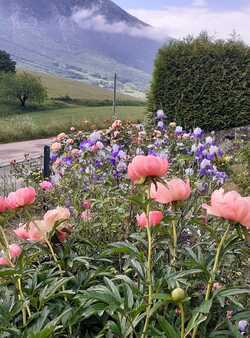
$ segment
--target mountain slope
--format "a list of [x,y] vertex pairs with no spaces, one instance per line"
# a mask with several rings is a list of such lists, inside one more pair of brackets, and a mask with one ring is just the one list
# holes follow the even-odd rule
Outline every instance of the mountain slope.
[[107,88],[111,87],[114,71],[118,72],[119,86],[126,92],[127,88],[141,91],[145,90],[149,81],[155,54],[161,44],[157,41],[147,37],[150,27],[126,12],[110,0],[41,0],[37,1],[31,0],[0,0],[0,49],[4,49],[11,53],[20,66],[61,75],[68,77],[90,82]]

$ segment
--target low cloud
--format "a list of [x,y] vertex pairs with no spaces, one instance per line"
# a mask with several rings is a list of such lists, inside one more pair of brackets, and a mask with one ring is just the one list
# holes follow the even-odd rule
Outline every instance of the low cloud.
[[104,32],[116,34],[121,33],[137,37],[146,37],[153,40],[162,40],[163,37],[159,29],[154,27],[139,25],[137,27],[128,25],[126,22],[108,22],[105,16],[99,14],[98,9],[94,7],[90,10],[86,9],[79,9],[74,12],[71,19],[81,27],[85,29],[89,29]]
[[159,32],[160,36],[157,38],[169,36],[179,39],[191,34],[197,36],[201,31],[206,30],[209,34],[218,38],[222,38],[227,39],[235,31],[246,43],[250,43],[250,6],[236,10],[223,10],[217,11],[210,9],[207,5],[206,1],[200,0],[194,0],[191,7],[184,7],[170,6],[160,10],[132,9],[128,11],[133,15],[155,27],[155,32]]

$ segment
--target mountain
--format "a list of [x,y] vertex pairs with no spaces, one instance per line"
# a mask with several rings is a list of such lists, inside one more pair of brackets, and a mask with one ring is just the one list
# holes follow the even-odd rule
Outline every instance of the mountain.
[[114,72],[118,72],[119,86],[125,92],[132,93],[138,91],[144,91],[148,84],[155,54],[162,44],[151,36],[152,27],[134,17],[109,0],[0,0],[0,48],[9,52],[21,67],[62,75],[66,77],[90,82],[106,88],[111,87]]

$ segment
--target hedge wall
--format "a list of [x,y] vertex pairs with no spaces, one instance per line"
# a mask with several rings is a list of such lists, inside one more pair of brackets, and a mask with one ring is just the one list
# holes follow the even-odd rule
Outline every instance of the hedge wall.
[[174,121],[188,129],[197,126],[203,127],[206,130],[214,130],[246,125],[250,123],[250,48],[240,41],[230,40],[226,41],[220,40],[213,41],[204,33],[197,38],[189,38],[182,41],[174,41],[160,49],[156,59],[151,88],[148,97],[148,107],[150,111],[155,111],[162,108],[168,116],[170,121]]

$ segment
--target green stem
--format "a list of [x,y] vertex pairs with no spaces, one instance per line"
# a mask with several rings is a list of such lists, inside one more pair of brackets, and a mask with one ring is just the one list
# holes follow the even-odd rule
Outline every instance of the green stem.
[[173,251],[172,260],[171,264],[174,265],[175,265],[176,259],[177,242],[177,234],[175,222],[173,220],[172,224],[172,228],[173,244]]
[[[49,240],[47,239],[45,239],[45,241],[48,246],[54,260],[54,261],[58,267],[58,268],[60,272],[61,277],[63,277],[63,271],[59,262],[58,261],[57,257]],[[65,290],[65,288],[63,284],[62,289],[64,292]],[[65,294],[64,299],[66,302],[67,300],[67,298]]]
[[24,295],[22,289],[21,280],[19,277],[17,283],[17,288],[19,292],[20,297],[19,298],[23,303],[22,314],[23,312],[23,324],[26,325],[26,309],[27,311],[29,318],[31,317],[31,312],[28,304],[26,304]]
[[146,317],[142,335],[141,334],[141,338],[145,338],[149,323],[151,307],[152,305],[152,278],[151,273],[152,265],[151,267],[152,253],[152,241],[151,230],[149,226],[147,226],[148,246],[148,251],[147,270],[147,274],[148,294],[148,299],[146,313]]
[[185,315],[183,305],[184,304],[180,303],[179,306],[181,314],[181,333],[180,338],[184,338],[185,336]]
[[[230,224],[229,224],[219,244],[217,249],[214,263],[212,271],[212,274],[208,282],[207,288],[206,290],[205,301],[208,301],[209,299],[212,288],[214,281],[214,276],[219,266],[219,261],[221,253],[221,251],[223,247],[223,245],[226,239],[230,229]],[[198,325],[194,330],[192,336],[192,338],[195,338],[198,330]]]

